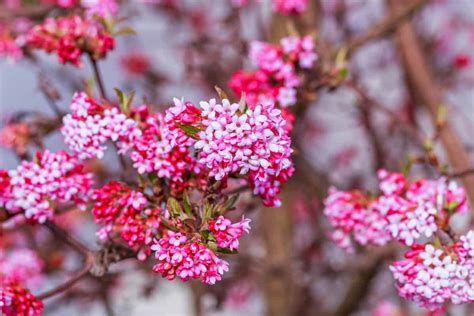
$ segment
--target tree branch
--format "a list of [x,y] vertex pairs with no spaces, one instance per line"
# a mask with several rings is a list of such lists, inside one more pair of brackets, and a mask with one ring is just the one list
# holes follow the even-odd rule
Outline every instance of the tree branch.
[[63,241],[82,254],[86,257],[90,256],[92,252],[91,250],[80,241],[76,239],[63,229],[53,222],[48,220],[44,225],[55,235],[61,239]]
[[[418,39],[410,22],[407,22],[397,27],[397,44],[401,55],[404,68],[407,77],[417,95],[429,112],[434,125],[437,125],[438,108],[444,103],[441,87],[435,81],[433,72],[426,60]],[[470,169],[471,165],[469,155],[456,131],[449,122],[446,121],[439,133],[439,137],[454,170],[463,170]],[[472,204],[474,202],[474,174],[463,176],[462,181]],[[401,3],[397,0],[390,0],[389,2],[393,11],[397,13],[397,8]]]
[[391,32],[395,31],[400,23],[407,19],[423,6],[428,0],[414,0],[409,4],[405,7],[397,10],[391,14],[390,14],[374,25],[368,30],[349,39],[341,48],[337,49],[334,53],[335,54],[342,48],[346,48],[349,54],[361,46],[365,44],[370,41],[386,35]]
[[66,281],[47,291],[38,295],[37,296],[38,299],[43,300],[61,293],[67,290],[84,277],[88,275],[92,266],[92,261],[87,259],[86,263],[83,268],[82,268],[74,274],[71,278]]

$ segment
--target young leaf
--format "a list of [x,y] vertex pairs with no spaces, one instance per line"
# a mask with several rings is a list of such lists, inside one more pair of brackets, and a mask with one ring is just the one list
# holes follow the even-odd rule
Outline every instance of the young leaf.
[[175,198],[171,197],[168,200],[168,206],[171,213],[171,214],[175,215],[179,215],[183,213],[183,211],[180,204],[179,203]]
[[220,87],[216,86],[215,85],[215,90],[216,90],[221,100],[228,99],[229,99],[227,95]]
[[186,134],[186,135],[191,137],[197,139],[196,133],[197,134],[200,130],[200,129],[191,125],[182,124],[177,122],[174,123]]

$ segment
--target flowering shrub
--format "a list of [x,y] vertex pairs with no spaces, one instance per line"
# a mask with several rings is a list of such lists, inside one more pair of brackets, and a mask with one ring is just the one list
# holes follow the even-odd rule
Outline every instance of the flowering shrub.
[[[454,304],[470,315],[474,298],[474,237],[472,207],[474,188],[470,133],[469,106],[473,84],[471,68],[474,20],[462,1],[439,0],[416,13],[426,1],[415,0],[402,4],[394,0],[382,7],[377,2],[285,0],[259,1],[238,0],[205,2],[157,0],[133,2],[110,0],[11,0],[0,3],[0,55],[38,74],[37,89],[45,99],[35,100],[9,90],[11,81],[5,80],[7,98],[13,94],[35,109],[21,107],[7,99],[0,134],[0,145],[7,149],[0,174],[0,314],[10,316],[43,314],[76,301],[102,303],[108,314],[114,314],[114,302],[131,294],[117,295],[118,291],[132,290],[134,302],[161,289],[154,283],[171,279],[191,287],[195,313],[252,302],[249,311],[261,304],[270,315],[440,315],[452,313]],[[140,33],[151,25],[151,38],[137,36],[124,43],[118,35]],[[29,80],[0,63],[1,72],[16,80]],[[57,62],[44,62],[45,54],[57,55]],[[413,303],[393,304],[400,296]],[[133,268],[133,283],[123,277]],[[390,44],[390,33],[396,33],[396,45]],[[55,296],[55,306],[42,308]],[[40,106],[44,100],[50,108],[46,112]],[[376,190],[367,190],[377,178]],[[177,93],[191,99],[173,98]],[[26,93],[25,85],[14,85]]]

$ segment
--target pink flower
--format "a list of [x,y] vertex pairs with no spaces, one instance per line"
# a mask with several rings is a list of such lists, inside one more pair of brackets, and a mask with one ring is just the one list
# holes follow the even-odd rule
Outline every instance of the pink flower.
[[99,16],[104,17],[116,16],[119,10],[119,6],[116,0],[81,0],[81,4],[86,10],[86,16],[91,19],[95,15]]
[[333,240],[344,249],[351,252],[353,251],[353,246],[352,239],[363,245],[373,244],[374,245],[384,245],[392,239],[386,228],[388,223],[385,217],[386,211],[378,206],[375,202],[369,200],[361,193],[357,191],[347,192],[339,191],[335,188],[331,188],[328,196],[324,202],[325,207],[324,213],[328,218],[332,226],[336,229],[332,235]]
[[37,253],[29,249],[23,248],[17,248],[7,253],[1,250],[0,251],[0,277],[3,281],[1,282],[24,284],[31,286],[37,285],[41,279],[41,274],[43,267],[43,261],[37,254]]
[[249,234],[250,228],[250,219],[246,219],[244,218],[239,222],[232,224],[230,220],[221,215],[217,219],[209,221],[208,226],[219,247],[224,248],[234,249],[238,249],[239,245],[238,239],[244,231]]
[[133,190],[123,183],[116,181],[111,181],[100,189],[96,190],[92,193],[91,198],[95,203],[92,212],[96,222],[104,225],[97,233],[100,239],[106,240],[118,233],[123,240],[127,242],[129,246],[138,250],[139,259],[144,260],[150,253],[150,246],[157,229],[160,227],[160,222],[161,209],[153,207],[147,206],[148,200],[142,192]]
[[250,73],[245,73],[241,71],[236,72],[232,77],[229,84],[236,94],[246,94],[248,104],[252,108],[257,104],[261,104],[265,105],[277,102],[282,107],[287,107],[296,104],[296,90],[301,82],[303,69],[309,69],[313,67],[317,57],[314,40],[309,36],[302,37],[290,36],[282,39],[279,45],[256,41],[251,43],[249,55],[250,60],[258,67],[257,71]]
[[30,293],[28,289],[14,283],[5,283],[0,288],[0,314],[7,316],[16,316],[20,315],[37,316],[41,314],[43,307],[43,303]]
[[213,284],[221,279],[222,274],[228,270],[228,263],[218,257],[215,253],[200,242],[189,239],[182,233],[177,233],[170,231],[166,231],[160,239],[156,240],[154,244],[151,248],[155,251],[155,259],[159,261],[153,268],[153,272],[161,273],[164,278],[171,280],[177,276],[184,281],[191,279],[197,279],[201,278],[203,283]]
[[308,4],[308,0],[272,0],[272,2],[273,10],[280,13],[288,15],[289,14],[299,14],[305,11]]
[[92,182],[92,175],[83,171],[83,166],[77,158],[63,151],[59,151],[55,153],[46,150],[43,154],[37,153],[36,162],[30,162],[24,161],[14,170],[8,171],[8,178],[3,177],[3,181],[8,182],[5,189],[0,200],[9,212],[16,213],[24,211],[26,217],[37,221],[43,223],[48,219],[52,218],[54,209],[51,203],[72,204],[83,206],[86,201]]
[[141,135],[141,131],[137,127],[137,123],[132,119],[128,118],[116,108],[107,107],[98,103],[83,92],[74,93],[71,103],[71,114],[66,115],[63,119],[63,125],[61,129],[65,143],[77,154],[80,159],[86,159],[94,157],[102,158],[106,149],[105,144],[108,140],[116,141],[121,152],[127,151],[132,145],[133,140]]
[[112,50],[115,45],[114,38],[103,29],[98,22],[85,19],[80,16],[75,15],[62,17],[50,18],[45,19],[42,24],[34,26],[28,33],[26,37],[27,44],[33,48],[41,49],[49,53],[55,52],[58,56],[59,61],[64,64],[70,63],[79,67],[82,63],[80,57],[83,52],[89,54],[95,59],[104,58],[108,51]]
[[279,192],[280,184],[286,181],[293,171],[293,167],[290,157],[292,152],[290,139],[285,126],[286,122],[281,115],[281,111],[277,110],[271,105],[265,106],[257,105],[253,110],[249,109],[245,112],[239,111],[239,104],[231,103],[227,100],[223,100],[221,105],[213,99],[208,102],[201,102],[202,111],[202,130],[197,135],[199,139],[194,146],[198,151],[199,162],[207,167],[209,171],[209,175],[217,180],[226,179],[231,173],[247,174],[255,194],[260,194],[264,200],[264,204],[268,206],[274,206],[280,203],[276,196]]
[[472,278],[472,272],[474,267],[473,260],[471,256],[460,258],[453,254],[449,247],[436,248],[430,244],[424,245],[413,245],[411,250],[405,254],[406,260],[396,261],[390,268],[397,283],[397,287],[400,295],[408,299],[415,301],[420,306],[431,309],[439,309],[447,302],[452,302],[453,304],[470,303],[474,302],[474,281]]

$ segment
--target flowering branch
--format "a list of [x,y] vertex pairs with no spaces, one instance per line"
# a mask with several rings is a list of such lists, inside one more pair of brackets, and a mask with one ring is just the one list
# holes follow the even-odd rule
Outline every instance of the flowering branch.
[[88,54],[88,56],[92,66],[95,78],[95,80],[99,88],[100,96],[101,94],[102,99],[107,100],[107,96],[104,84],[102,78],[100,70],[96,59],[90,54]]

